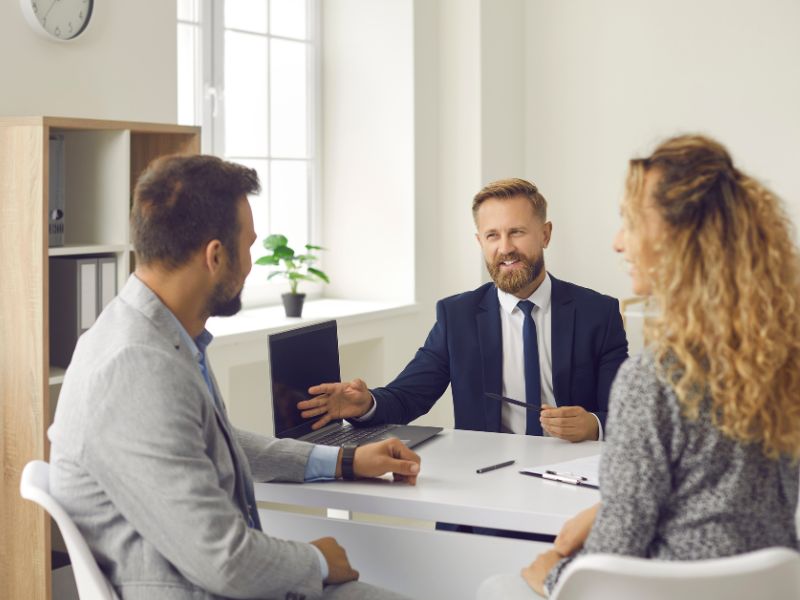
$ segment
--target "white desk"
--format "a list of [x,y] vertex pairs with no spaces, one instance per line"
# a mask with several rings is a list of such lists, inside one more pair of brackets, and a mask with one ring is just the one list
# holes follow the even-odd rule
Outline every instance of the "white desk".
[[[520,468],[564,461],[599,454],[603,442],[586,442],[575,444],[551,438],[454,430],[446,430],[416,449],[422,458],[420,477],[414,487],[384,479],[349,482],[336,481],[305,484],[262,483],[254,485],[257,501],[337,509],[431,521],[437,521],[556,535],[567,518],[599,501],[599,492],[593,490],[518,474]],[[517,460],[515,465],[482,474],[476,474],[476,468],[499,463],[511,459]]]

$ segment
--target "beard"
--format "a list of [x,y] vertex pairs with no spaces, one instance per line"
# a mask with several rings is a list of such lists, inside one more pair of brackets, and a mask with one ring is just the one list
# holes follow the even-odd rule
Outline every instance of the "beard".
[[235,291],[235,284],[231,281],[225,281],[216,285],[208,301],[208,311],[210,316],[232,316],[238,313],[242,307],[241,295],[242,289]]
[[[544,258],[542,253],[535,260],[531,260],[516,252],[501,256],[493,263],[486,262],[487,269],[496,286],[505,293],[515,294],[524,289],[539,277],[544,269]],[[503,272],[501,263],[508,260],[517,260],[522,264],[522,268],[518,268],[508,272]]]

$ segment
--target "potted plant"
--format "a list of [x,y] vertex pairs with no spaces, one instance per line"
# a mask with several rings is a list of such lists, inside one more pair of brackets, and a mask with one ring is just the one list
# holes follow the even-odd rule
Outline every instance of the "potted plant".
[[286,236],[279,234],[271,234],[263,240],[263,247],[271,253],[256,259],[255,264],[265,266],[283,266],[278,270],[274,270],[269,274],[268,279],[281,276],[289,280],[290,292],[282,295],[282,299],[287,317],[301,317],[305,293],[298,293],[297,289],[300,281],[320,281],[329,284],[329,278],[324,272],[312,266],[318,257],[313,254],[314,251],[325,250],[322,247],[310,244],[305,244],[305,254],[296,254],[294,249],[288,246],[288,240]]

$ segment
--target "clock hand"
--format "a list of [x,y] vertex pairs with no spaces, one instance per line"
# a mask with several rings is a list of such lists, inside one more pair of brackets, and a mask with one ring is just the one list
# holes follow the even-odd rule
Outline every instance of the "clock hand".
[[59,0],[53,0],[53,2],[46,12],[43,18],[46,19],[49,14],[53,8]]

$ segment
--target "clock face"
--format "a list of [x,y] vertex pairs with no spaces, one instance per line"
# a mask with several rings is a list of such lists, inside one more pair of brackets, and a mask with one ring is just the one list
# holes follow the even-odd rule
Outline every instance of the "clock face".
[[70,40],[81,34],[87,26],[91,18],[94,0],[21,0],[23,4],[23,9],[29,22],[34,20],[41,30],[53,38],[61,40]]

